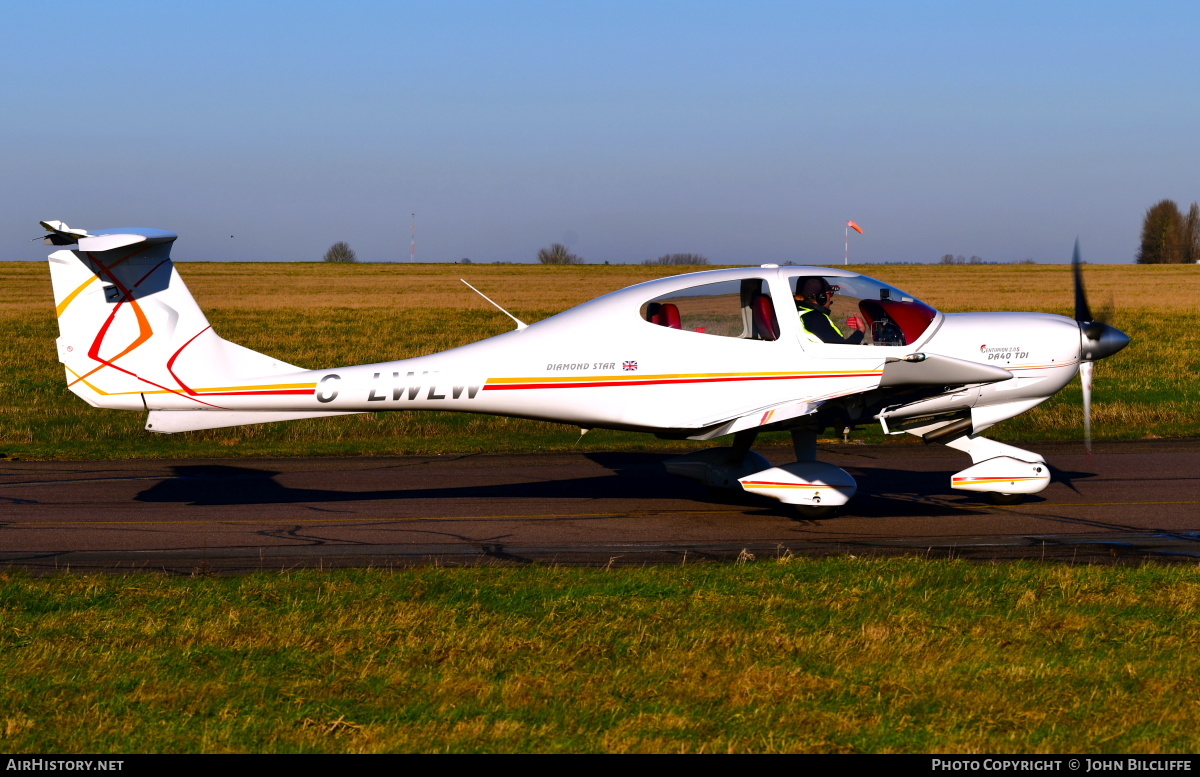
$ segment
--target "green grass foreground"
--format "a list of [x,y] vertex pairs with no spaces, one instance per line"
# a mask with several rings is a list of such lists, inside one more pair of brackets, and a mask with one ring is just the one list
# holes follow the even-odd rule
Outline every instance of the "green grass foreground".
[[1026,563],[990,565],[914,559],[784,558],[741,564],[603,570],[553,567],[337,571],[181,579],[155,575],[31,577],[17,572],[0,577],[0,750],[11,752],[705,751],[1195,753],[1200,737],[1200,573],[1195,566],[1075,567]]

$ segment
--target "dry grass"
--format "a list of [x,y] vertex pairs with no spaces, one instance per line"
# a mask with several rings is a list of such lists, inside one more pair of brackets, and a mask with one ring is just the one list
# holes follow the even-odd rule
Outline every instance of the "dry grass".
[[1200,580],[1194,567],[1096,568],[858,559],[782,559],[747,564],[623,570],[511,569],[369,571],[183,580],[160,577],[9,578],[0,582],[0,748],[10,752],[310,751],[902,752],[1185,753],[1196,749]]
[[[926,265],[864,265],[851,268],[902,288],[946,312],[977,311],[1037,311],[1073,316],[1073,283],[1070,265],[972,265],[954,266]],[[1185,265],[1091,265],[1084,268],[1089,301],[1094,313],[1111,307],[1117,316],[1135,316],[1142,313],[1195,314],[1200,287],[1200,267]]]
[[[464,278],[507,307],[559,311],[630,284],[695,270],[639,265],[584,265],[568,266],[512,265],[377,264],[343,265],[320,263],[179,263],[180,272],[203,308],[267,309],[350,308],[366,309],[459,308],[492,310],[486,303],[459,282]],[[891,283],[946,311],[981,310],[1027,310],[1071,313],[1073,302],[1072,279],[1069,265],[859,265],[848,268]],[[1119,309],[1131,311],[1195,312],[1200,291],[1200,271],[1191,265],[1090,265],[1085,270],[1090,302],[1095,310],[1119,301]],[[8,293],[0,304],[3,314],[46,312],[53,307],[48,271],[42,262],[0,262],[0,281]]]
[[[190,290],[206,311],[216,308],[255,310],[302,310],[336,308],[379,310],[403,310],[423,308],[495,310],[459,281],[463,278],[509,309],[550,309],[555,313],[603,294],[636,283],[689,270],[635,265],[591,266],[399,264],[261,263],[182,263],[176,265]],[[53,308],[49,274],[42,262],[0,262],[0,281],[10,293],[0,305],[1,311],[40,313]]]
[[[180,270],[217,330],[229,339],[304,367],[367,363],[422,355],[507,331],[512,323],[458,281],[462,276],[526,321],[536,321],[614,289],[674,272],[668,268],[643,266],[230,264],[183,263]],[[597,431],[580,442],[576,430],[544,423],[430,413],[392,413],[377,417],[333,419],[166,436],[146,434],[140,414],[92,410],[66,391],[52,343],[57,336],[48,272],[42,263],[0,263],[0,280],[7,292],[0,304],[6,358],[0,365],[0,388],[8,401],[0,410],[0,453],[31,458],[419,453],[533,449],[662,447],[649,436]],[[1134,345],[1096,368],[1096,433],[1097,437],[1186,436],[1200,434],[1200,383],[1200,330],[1194,324],[1200,274],[1191,266],[1096,265],[1086,270],[1094,310],[1111,309],[1110,321],[1134,336]],[[970,266],[882,265],[855,268],[910,291],[944,310],[1038,310],[1071,314],[1072,276],[1068,265]],[[1075,439],[1082,433],[1077,383],[1038,409],[996,427],[994,435],[1006,440]],[[858,432],[859,440],[880,437],[873,428]]]

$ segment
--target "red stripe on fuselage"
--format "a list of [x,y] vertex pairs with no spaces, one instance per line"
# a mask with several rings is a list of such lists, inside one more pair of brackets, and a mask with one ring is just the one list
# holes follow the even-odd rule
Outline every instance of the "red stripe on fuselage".
[[758,381],[771,380],[790,380],[865,377],[876,377],[881,373],[854,373],[840,374],[771,376],[750,376],[711,378],[699,378],[589,382],[585,381],[575,382],[508,384],[485,384],[483,390],[500,390],[611,387],[705,383]]
[[200,392],[199,396],[207,397],[212,396],[262,395],[312,395],[316,393],[315,389],[292,389],[288,390],[274,390],[252,391],[216,392]]

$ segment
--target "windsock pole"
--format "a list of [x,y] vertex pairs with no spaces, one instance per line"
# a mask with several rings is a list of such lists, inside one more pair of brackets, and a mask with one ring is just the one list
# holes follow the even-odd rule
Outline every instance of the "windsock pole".
[[851,220],[846,222],[845,227],[845,255],[844,264],[848,266],[848,256],[849,252],[848,248],[849,242],[849,237],[848,237],[850,229],[853,229],[860,234],[863,234],[863,229],[853,221]]

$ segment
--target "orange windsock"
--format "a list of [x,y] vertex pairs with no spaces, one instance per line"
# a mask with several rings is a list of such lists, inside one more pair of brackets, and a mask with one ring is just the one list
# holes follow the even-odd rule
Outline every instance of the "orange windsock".
[[863,234],[863,229],[857,224],[852,220],[847,222],[847,227],[851,228],[860,234]]

